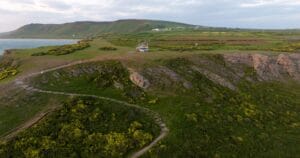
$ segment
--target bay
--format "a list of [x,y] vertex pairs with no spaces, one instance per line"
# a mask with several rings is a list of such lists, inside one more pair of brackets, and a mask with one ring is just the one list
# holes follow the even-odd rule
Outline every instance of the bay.
[[72,44],[77,43],[78,40],[64,39],[0,39],[0,55],[2,55],[6,49],[19,49],[34,48],[44,46],[52,46],[61,45]]

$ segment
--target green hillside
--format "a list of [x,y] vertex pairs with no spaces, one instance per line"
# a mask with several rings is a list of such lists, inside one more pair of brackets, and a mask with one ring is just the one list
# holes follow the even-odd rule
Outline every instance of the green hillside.
[[84,38],[103,34],[104,33],[127,33],[151,31],[152,29],[159,28],[161,29],[166,28],[172,28],[174,29],[180,27],[192,27],[192,25],[185,24],[181,23],[162,21],[148,20],[117,20],[119,21],[107,22],[94,22],[86,21],[70,23],[60,24],[32,24],[26,25],[14,31],[2,34],[0,34],[0,37],[5,38]]
[[[81,158],[106,157],[159,158],[201,157],[214,158],[274,158],[298,157],[300,148],[300,33],[261,31],[228,30],[224,31],[209,30],[206,28],[197,30],[191,29],[181,30],[175,31],[153,31],[123,34],[107,34],[88,40],[82,40],[79,44],[13,50],[5,54],[0,62],[0,72],[4,69],[0,83],[0,143],[0,158],[30,158],[34,157],[49,158],[63,158],[68,157]],[[149,41],[150,50],[146,53],[136,52],[136,45],[142,41]]]

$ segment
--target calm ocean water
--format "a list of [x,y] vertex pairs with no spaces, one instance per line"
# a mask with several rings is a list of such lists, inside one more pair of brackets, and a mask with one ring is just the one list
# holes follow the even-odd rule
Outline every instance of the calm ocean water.
[[44,46],[53,46],[58,45],[73,44],[77,42],[79,40],[75,40],[57,39],[0,39],[0,55],[2,55],[6,49],[13,49],[32,48]]

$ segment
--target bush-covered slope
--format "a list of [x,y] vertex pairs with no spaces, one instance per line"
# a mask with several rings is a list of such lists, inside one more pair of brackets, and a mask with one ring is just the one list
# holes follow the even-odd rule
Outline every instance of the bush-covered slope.
[[[282,71],[280,64],[273,68],[267,64],[273,63],[275,57],[270,57],[263,66],[261,60],[255,61],[259,66],[253,68],[251,64],[247,63],[244,59],[234,55],[230,57],[221,55],[193,55],[188,57],[155,61],[135,68],[126,69],[120,62],[112,62],[82,64],[54,72],[44,74],[35,80],[34,84],[44,89],[83,93],[103,95],[129,101],[136,102],[161,114],[170,129],[169,136],[148,153],[145,157],[292,157],[300,152],[299,144],[300,132],[300,99],[300,85],[286,74],[278,78],[273,74],[276,69]],[[266,78],[262,78],[260,70],[272,74]],[[249,62],[254,61],[250,58]]]
[[0,37],[5,38],[64,38],[79,38],[94,37],[101,34],[106,33],[128,33],[149,31],[155,28],[164,28],[187,27],[191,27],[191,25],[184,24],[180,23],[163,21],[145,20],[118,20],[120,21],[108,22],[78,22],[62,24],[32,24],[26,25],[14,31],[1,35]]
[[0,59],[0,81],[10,77],[14,76],[18,73],[18,69],[19,65],[18,61],[11,58],[5,57],[1,58]]
[[59,158],[70,157],[84,157],[88,158],[93,157],[124,157],[132,151],[140,148],[151,142],[156,135],[157,129],[150,119],[145,117],[139,110],[133,109],[128,107],[105,101],[96,100],[92,98],[77,98],[65,103],[61,109],[55,112],[50,116],[43,120],[37,125],[22,133],[12,140],[7,143],[0,143],[0,157],[4,157],[19,158],[24,157],[28,158],[37,157],[51,158],[55,157]]

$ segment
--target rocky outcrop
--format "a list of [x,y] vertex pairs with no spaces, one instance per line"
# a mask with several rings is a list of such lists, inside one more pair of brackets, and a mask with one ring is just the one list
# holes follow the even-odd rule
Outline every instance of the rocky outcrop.
[[192,84],[188,81],[183,78],[175,72],[170,69],[166,67],[160,66],[159,70],[170,78],[172,81],[177,82],[181,82],[184,88],[189,89],[193,88],[192,87]]
[[137,72],[132,69],[129,69],[130,75],[130,80],[136,85],[141,88],[146,89],[150,86],[150,82],[143,76]]
[[191,67],[191,68],[196,71],[200,73],[206,77],[213,82],[220,85],[224,87],[226,87],[232,90],[236,90],[236,87],[230,82],[226,79],[217,74],[214,73],[202,68],[194,66]]
[[[297,58],[294,58],[294,59],[287,55],[281,54],[278,56],[277,62],[284,70],[285,71],[293,78],[297,80],[300,80],[300,75],[298,70],[300,70],[299,67],[300,67],[300,63],[299,62],[300,56],[298,56],[298,59],[296,55],[295,57]],[[299,53],[298,55],[300,55]]]
[[148,75],[151,80],[150,81],[154,83],[163,87],[173,87],[174,85],[178,85],[182,86],[186,89],[190,89],[193,87],[191,82],[190,82],[172,70],[167,67],[163,66],[157,66],[159,67],[147,68],[144,73]]
[[255,71],[260,81],[281,80],[283,80],[287,78],[291,78],[300,81],[300,54],[281,54],[277,56],[273,55],[255,54],[226,54],[225,56],[224,54],[225,63],[226,61],[229,65],[233,64],[233,66],[236,65],[245,65],[253,68]]
[[282,79],[282,71],[280,71],[280,67],[277,65],[276,60],[271,57],[267,56],[268,55],[255,54],[253,56],[252,54],[253,62],[253,66],[257,74],[258,75],[260,80],[271,80],[274,78],[278,79]]
[[230,62],[228,63],[241,64],[245,64],[249,66],[252,66],[253,64],[253,60],[252,55],[248,54],[225,54],[224,57],[225,61]]

